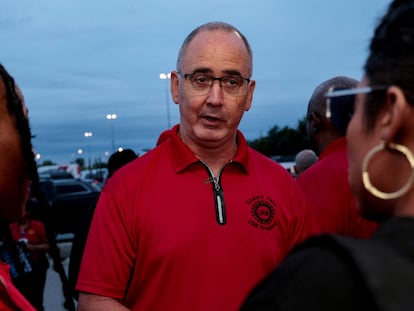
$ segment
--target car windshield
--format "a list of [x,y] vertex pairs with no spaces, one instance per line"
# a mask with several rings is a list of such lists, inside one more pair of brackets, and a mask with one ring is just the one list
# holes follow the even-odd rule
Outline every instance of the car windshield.
[[57,185],[56,188],[58,194],[74,193],[85,192],[89,192],[89,190],[87,188],[80,184],[69,184],[65,185]]

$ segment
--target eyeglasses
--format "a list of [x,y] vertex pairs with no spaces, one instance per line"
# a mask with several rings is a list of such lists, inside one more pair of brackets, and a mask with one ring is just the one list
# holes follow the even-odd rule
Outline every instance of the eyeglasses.
[[385,86],[366,86],[368,87],[354,88],[348,89],[331,87],[325,95],[326,99],[326,106],[325,117],[331,119],[334,126],[341,131],[345,131],[349,122],[352,117],[354,110],[355,98],[357,94],[366,94],[371,93],[375,91],[383,91],[389,88]]
[[231,96],[242,96],[246,94],[247,90],[247,86],[250,82],[250,79],[245,78],[239,75],[232,75],[219,78],[203,73],[193,73],[185,74],[178,72],[179,75],[190,82],[192,89],[196,95],[206,95],[210,92],[215,80],[219,81],[219,84],[224,93]]

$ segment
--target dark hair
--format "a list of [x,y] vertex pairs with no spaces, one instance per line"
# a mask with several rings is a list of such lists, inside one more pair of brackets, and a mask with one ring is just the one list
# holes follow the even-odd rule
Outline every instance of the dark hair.
[[[394,85],[401,88],[410,104],[414,105],[414,0],[396,0],[391,3],[386,14],[381,20],[376,29],[370,45],[370,53],[364,68],[367,77],[371,86],[389,86]],[[371,128],[378,113],[381,109],[384,103],[384,92],[373,92],[367,96],[365,107],[365,114],[367,129]]]
[[29,120],[25,115],[23,111],[23,107],[22,100],[16,91],[16,85],[14,80],[7,71],[1,63],[0,65],[0,75],[3,80],[5,86],[7,102],[8,111],[14,115],[16,119],[17,128],[20,136],[22,149],[23,157],[26,163],[26,167],[27,173],[28,178],[33,181],[37,176],[37,169],[31,140],[32,136],[29,124]]
[[41,207],[38,198],[34,196],[31,196],[26,203],[25,208],[26,212],[38,212]]
[[129,149],[124,149],[124,150],[113,153],[108,160],[107,166],[108,172],[108,178],[112,176],[115,172],[123,166],[137,158],[136,154],[133,150]]
[[250,60],[250,71],[251,69],[250,75],[252,74],[253,66],[253,55],[252,50],[248,41],[246,37],[235,27],[227,23],[223,22],[210,22],[199,26],[192,31],[185,39],[179,51],[177,62],[176,66],[178,71],[180,70],[181,66],[182,59],[185,53],[186,49],[189,44],[194,38],[196,35],[202,31],[211,31],[222,30],[228,32],[236,32],[240,36],[244,43],[248,52]]

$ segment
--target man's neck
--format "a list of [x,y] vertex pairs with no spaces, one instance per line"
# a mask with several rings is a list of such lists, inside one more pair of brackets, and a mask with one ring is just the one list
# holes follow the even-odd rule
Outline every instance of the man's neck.
[[237,149],[237,145],[235,144],[231,149],[224,151],[226,152],[221,152],[213,150],[208,150],[201,154],[195,154],[198,158],[208,165],[209,167],[212,171],[215,177],[218,177],[218,175],[220,171],[229,161],[233,159],[236,153]]
[[317,144],[317,148],[319,153],[319,156],[326,148],[328,146],[334,141],[343,136],[342,136],[335,134],[328,134],[328,133],[322,137],[321,138],[318,142]]
[[207,144],[203,145],[197,144],[191,141],[186,141],[186,139],[181,138],[184,142],[194,154],[196,157],[206,163],[213,172],[215,177],[217,177],[219,172],[229,161],[233,159],[237,151],[237,146],[236,139],[230,142],[225,143],[216,146]]

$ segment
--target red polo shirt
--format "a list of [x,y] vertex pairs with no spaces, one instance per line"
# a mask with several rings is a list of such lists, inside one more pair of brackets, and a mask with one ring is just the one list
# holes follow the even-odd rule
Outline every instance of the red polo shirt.
[[302,189],[309,204],[312,213],[319,228],[321,233],[333,233],[356,237],[365,238],[369,238],[377,228],[379,224],[364,219],[358,214],[348,181],[348,167],[346,137],[335,140],[324,149],[317,162],[298,177],[297,181]]
[[77,285],[78,290],[119,299],[131,310],[163,311],[167,310],[228,311],[237,311],[249,291],[283,259],[292,247],[308,236],[308,225],[305,214],[305,201],[299,188],[287,171],[276,163],[248,147],[242,133],[238,133],[238,150],[235,158],[223,168],[216,185],[212,180],[207,167],[182,142],[177,133],[178,125],[163,136],[156,148],[124,167],[112,177],[102,191],[90,230]]

